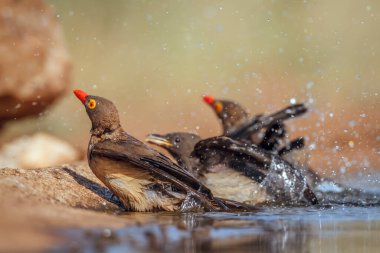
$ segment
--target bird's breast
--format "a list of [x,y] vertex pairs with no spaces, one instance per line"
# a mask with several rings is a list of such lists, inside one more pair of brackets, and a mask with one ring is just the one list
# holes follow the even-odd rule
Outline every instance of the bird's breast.
[[237,201],[254,205],[254,204],[263,203],[269,201],[269,197],[267,193],[265,188],[253,180],[241,173],[222,164],[218,164],[209,168],[207,172],[203,174],[202,180],[206,186],[210,188],[214,195],[218,197],[229,199]]
[[180,195],[179,199],[169,196],[162,191],[162,188],[153,186],[161,184],[148,171],[130,164],[112,160],[105,158],[98,157],[90,160],[90,167],[95,175],[118,197],[127,209],[135,211],[141,211],[164,210],[173,211],[178,208],[179,200],[185,197]]

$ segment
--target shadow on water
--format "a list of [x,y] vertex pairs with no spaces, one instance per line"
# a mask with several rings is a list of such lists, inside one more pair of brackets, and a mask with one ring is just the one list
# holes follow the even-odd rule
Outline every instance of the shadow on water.
[[55,252],[219,252],[339,252],[376,252],[380,246],[380,207],[355,207],[333,206],[329,208],[289,208],[267,209],[252,213],[191,213],[183,214],[161,213],[130,213],[121,215],[126,219],[140,220],[142,225],[128,227],[116,230],[107,229],[87,230],[72,229],[58,232],[69,239],[70,243],[63,247],[52,251]]

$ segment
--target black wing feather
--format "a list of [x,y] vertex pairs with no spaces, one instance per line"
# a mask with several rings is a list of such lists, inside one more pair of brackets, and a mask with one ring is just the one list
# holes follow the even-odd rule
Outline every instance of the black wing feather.
[[[122,141],[118,142],[104,141],[105,142],[98,143],[94,145],[91,151],[91,156],[99,156],[118,161],[129,163],[147,170],[151,172],[156,177],[164,179],[170,182],[179,189],[182,189],[188,193],[191,193],[195,195],[211,210],[215,210],[211,202],[214,201],[211,191],[198,180],[189,173],[174,163],[159,152],[144,146],[140,145],[135,146],[135,145],[130,146],[130,142]],[[129,152],[130,148],[134,150],[133,154]],[[138,152],[143,150],[149,152]]]
[[294,104],[296,105],[291,105],[283,109],[268,116],[257,117],[257,116],[239,126],[235,129],[231,130],[226,136],[235,139],[243,139],[252,134],[256,133],[261,129],[269,126],[274,123],[283,121],[287,119],[296,117],[301,115],[307,112],[307,107],[303,104]]

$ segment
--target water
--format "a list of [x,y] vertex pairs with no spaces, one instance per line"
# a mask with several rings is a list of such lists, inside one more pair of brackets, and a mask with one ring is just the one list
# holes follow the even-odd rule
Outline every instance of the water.
[[162,213],[130,213],[121,215],[127,220],[140,220],[142,225],[122,228],[117,230],[103,229],[92,230],[72,229],[57,232],[68,239],[69,243],[62,247],[53,250],[53,252],[104,252],[108,253],[129,252],[264,252],[380,252],[380,206],[364,207],[330,206],[329,207],[289,208],[267,208],[251,213],[190,213],[184,214]]

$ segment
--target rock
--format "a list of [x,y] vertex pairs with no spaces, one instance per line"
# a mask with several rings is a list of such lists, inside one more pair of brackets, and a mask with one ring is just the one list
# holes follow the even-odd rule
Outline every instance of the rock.
[[22,202],[26,200],[40,203],[71,207],[77,207],[94,210],[109,211],[118,211],[122,210],[116,201],[111,199],[112,195],[111,191],[102,184],[95,176],[87,165],[80,164],[78,165],[66,165],[55,167],[25,170],[17,168],[4,168],[0,169],[0,201],[5,196],[12,196],[13,199]]
[[38,168],[58,165],[66,163],[70,163],[76,161],[80,158],[80,153],[69,144],[66,142],[51,135],[44,133],[36,133],[30,136],[23,136],[16,139],[9,143],[3,145],[3,146],[0,150],[0,167],[25,168]]
[[52,9],[40,0],[4,0],[0,2],[0,55],[0,125],[8,120],[38,113],[42,111],[58,97],[63,93],[70,83],[71,75],[71,65],[68,54],[65,47],[62,30]]
[[[91,229],[100,228],[119,228],[131,224],[136,225],[135,221],[126,219],[112,214],[124,210],[111,200],[111,193],[92,173],[88,166],[84,164],[76,164],[49,168],[24,170],[16,168],[12,169],[6,168],[0,169],[0,252],[38,252],[50,250],[57,245],[62,245],[64,240],[63,235],[56,232],[65,231],[69,228]],[[67,246],[69,241],[64,242]]]

